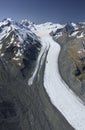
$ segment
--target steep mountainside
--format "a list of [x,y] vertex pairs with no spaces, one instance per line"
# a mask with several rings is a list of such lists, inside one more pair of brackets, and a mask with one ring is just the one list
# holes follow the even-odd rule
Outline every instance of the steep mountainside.
[[85,86],[84,88],[85,84],[85,59],[84,61],[85,57],[85,23],[79,23],[75,24],[73,23],[69,23],[64,26],[64,28],[60,29],[58,29],[55,31],[51,33],[55,41],[56,40],[61,46],[61,52],[59,58],[59,69],[61,74],[63,78],[72,90],[76,92],[76,95],[77,93],[84,102],[85,100]]
[[4,21],[0,23],[0,55],[1,59],[4,59],[6,63],[7,64],[11,63],[9,64],[13,67],[14,66],[16,66],[16,68],[19,68],[22,73],[23,76],[25,76],[25,72],[28,71],[25,69],[30,69],[32,65],[33,65],[36,60],[41,47],[40,41],[39,40],[37,36],[29,29],[24,26],[22,25],[24,24],[20,24],[10,19],[5,19]]

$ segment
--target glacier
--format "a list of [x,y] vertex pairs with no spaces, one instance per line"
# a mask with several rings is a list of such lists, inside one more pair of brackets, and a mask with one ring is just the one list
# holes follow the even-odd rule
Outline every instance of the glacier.
[[35,33],[40,37],[42,42],[42,46],[44,45],[48,46],[49,45],[50,47],[47,56],[45,68],[44,77],[44,86],[49,97],[52,103],[62,114],[71,125],[71,126],[77,130],[85,130],[85,107],[83,101],[81,101],[79,97],[71,90],[63,80],[60,75],[59,73],[58,64],[58,57],[61,49],[58,43],[54,41],[50,35],[49,34],[51,30],[52,29],[48,29],[44,26],[38,27],[37,30]]

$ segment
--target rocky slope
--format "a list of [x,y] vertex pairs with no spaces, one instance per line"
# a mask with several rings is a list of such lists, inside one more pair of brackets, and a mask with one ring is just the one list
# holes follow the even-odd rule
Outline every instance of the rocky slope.
[[51,36],[52,35],[55,41],[56,40],[61,46],[61,52],[59,58],[59,69],[62,77],[69,86],[75,93],[79,95],[80,98],[84,101],[85,101],[85,72],[84,67],[85,69],[85,59],[84,61],[85,57],[85,23],[79,23],[75,24],[73,23],[69,23],[65,25],[63,26],[65,27],[55,30],[57,31],[52,32]]

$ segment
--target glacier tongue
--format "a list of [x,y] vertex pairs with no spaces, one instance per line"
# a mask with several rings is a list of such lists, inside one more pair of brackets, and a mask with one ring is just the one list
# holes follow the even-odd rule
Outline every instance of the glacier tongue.
[[44,43],[44,45],[48,43],[50,44],[50,48],[48,52],[46,65],[44,75],[44,86],[49,96],[52,103],[62,114],[73,127],[77,130],[85,130],[85,107],[83,103],[69,88],[61,78],[61,77],[58,70],[58,58],[60,50],[60,48],[59,44],[55,42],[49,34],[50,33],[49,29],[45,30],[45,28],[41,26],[41,30],[40,27],[38,27],[36,32],[39,37],[40,35],[42,43]]

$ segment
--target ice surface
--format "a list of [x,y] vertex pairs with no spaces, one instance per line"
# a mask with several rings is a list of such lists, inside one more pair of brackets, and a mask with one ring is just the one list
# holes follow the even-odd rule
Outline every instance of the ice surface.
[[79,32],[80,31],[76,31],[74,32],[70,35],[68,36],[71,37],[75,37]]
[[84,37],[84,33],[82,32],[79,37],[78,35],[77,38],[81,38]]

